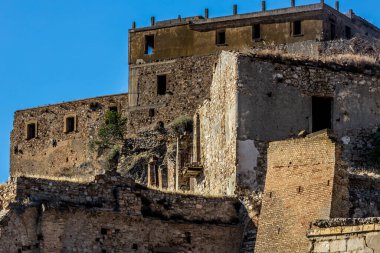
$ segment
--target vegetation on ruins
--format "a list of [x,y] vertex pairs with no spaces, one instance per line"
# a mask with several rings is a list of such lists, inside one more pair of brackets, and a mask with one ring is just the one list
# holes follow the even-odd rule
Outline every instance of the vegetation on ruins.
[[373,149],[371,151],[370,156],[373,161],[378,164],[380,164],[380,127],[379,127],[376,132],[372,135],[373,147]]
[[181,136],[190,133],[192,133],[193,129],[193,119],[189,116],[181,116],[177,118],[170,124],[170,130],[171,128],[172,132],[178,136]]
[[119,112],[110,110],[105,113],[103,122],[100,126],[96,139],[90,142],[90,148],[97,151],[99,157],[107,152],[108,158],[109,163],[118,159],[124,138],[124,134],[126,130],[127,119],[122,117],[122,116]]

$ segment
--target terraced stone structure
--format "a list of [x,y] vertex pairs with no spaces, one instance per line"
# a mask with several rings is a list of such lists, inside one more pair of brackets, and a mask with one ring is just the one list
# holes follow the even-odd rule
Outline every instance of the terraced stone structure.
[[[380,214],[380,128],[380,30],[351,11],[346,15],[339,12],[339,2],[334,9],[322,2],[298,7],[293,0],[289,9],[267,10],[263,0],[262,11],[238,15],[238,7],[234,6],[232,16],[209,18],[209,10],[202,16],[156,22],[152,17],[150,27],[137,28],[135,22],[129,32],[129,93],[94,98],[17,111],[11,138],[11,177],[8,183],[0,187],[0,252],[229,252],[234,253],[271,252],[379,252],[377,218]],[[103,132],[118,126],[123,131],[116,137]]]

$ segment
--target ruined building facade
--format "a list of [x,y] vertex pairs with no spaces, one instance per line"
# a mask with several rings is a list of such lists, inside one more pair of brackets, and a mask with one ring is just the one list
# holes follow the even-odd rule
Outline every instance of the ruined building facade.
[[[197,16],[157,22],[152,18],[150,27],[136,28],[135,23],[129,33],[129,94],[114,95],[16,111],[11,139],[11,180],[1,187],[0,252],[259,252],[380,252],[380,218],[368,218],[380,216],[380,166],[374,157],[380,132],[380,102],[379,29],[351,11],[347,14],[339,13],[339,2],[334,9],[323,2],[298,7],[293,0],[290,8],[267,11],[263,0],[261,12],[239,14],[235,5],[231,16],[214,18]],[[114,112],[128,120],[122,142],[106,151],[93,148],[108,112]],[[173,126],[184,117],[193,119],[191,127],[180,134],[173,131]]]

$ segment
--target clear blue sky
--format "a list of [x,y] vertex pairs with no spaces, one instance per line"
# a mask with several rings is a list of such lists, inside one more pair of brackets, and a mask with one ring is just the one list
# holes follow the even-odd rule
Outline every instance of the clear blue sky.
[[[131,26],[132,20],[136,21],[138,27],[149,25],[151,16],[155,16],[157,20],[161,20],[175,18],[179,15],[184,16],[204,15],[204,8],[209,7],[211,17],[227,15],[231,15],[233,4],[238,4],[239,13],[258,11],[261,7],[261,0],[196,0],[190,1],[176,0],[18,0],[0,0],[0,159],[0,182],[6,181],[9,174],[9,142],[14,110],[90,97],[127,91],[128,74],[127,53],[128,30]],[[380,27],[379,0],[341,0],[341,9],[344,13],[351,7],[358,14]],[[267,9],[290,6],[290,0],[267,0]],[[297,0],[297,5],[320,2],[318,0]],[[325,0],[328,4],[333,5],[335,1]]]

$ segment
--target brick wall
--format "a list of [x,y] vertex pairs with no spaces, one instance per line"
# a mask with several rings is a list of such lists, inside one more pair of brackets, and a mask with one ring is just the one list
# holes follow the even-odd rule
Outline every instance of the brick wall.
[[[347,204],[342,200],[342,196],[348,197],[347,188],[338,189],[335,185],[345,185],[339,181],[343,179],[338,175],[340,170],[339,155],[339,147],[329,136],[327,132],[320,132],[304,138],[270,143],[268,151],[268,169],[262,206],[261,215],[259,221],[257,244],[255,253],[274,252],[306,252],[308,248],[308,241],[305,235],[312,221],[316,219],[329,218],[336,213],[336,209],[342,210],[339,214],[349,213]],[[336,198],[341,201],[332,201]]]

